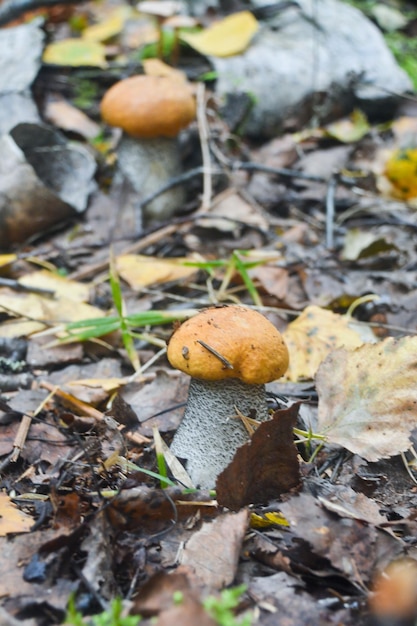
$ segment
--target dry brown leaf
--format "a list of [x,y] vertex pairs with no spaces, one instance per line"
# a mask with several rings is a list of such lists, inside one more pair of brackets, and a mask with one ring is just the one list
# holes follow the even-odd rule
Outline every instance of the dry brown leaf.
[[417,338],[408,336],[400,339],[389,338],[378,344],[366,344],[352,351],[342,348],[332,352],[319,368],[316,379],[317,390],[319,395],[318,424],[319,430],[324,433],[329,441],[340,445],[370,461],[375,461],[395,455],[410,448],[410,433],[417,425]]
[[361,345],[363,341],[357,332],[350,327],[350,318],[339,315],[317,306],[308,306],[297,319],[291,323],[283,334],[290,353],[290,365],[284,378],[292,382],[296,382],[302,379],[313,379],[320,364],[333,349],[340,347],[355,348]]
[[297,450],[294,444],[293,432],[299,409],[299,403],[295,403],[289,408],[275,411],[272,419],[262,423],[255,430],[249,442],[238,448],[232,461],[221,473],[217,478],[216,487],[217,501],[232,510],[238,510],[244,506],[257,503],[265,503],[298,486],[300,482],[299,464],[297,454]]
[[[249,203],[238,193],[233,190],[227,190],[217,195],[214,199],[207,217],[202,218],[198,221],[200,225],[208,228],[215,228],[223,232],[232,232],[236,230],[236,222],[240,223],[244,223],[267,232],[269,227],[267,220]],[[275,257],[280,256],[275,253]]]
[[93,139],[99,135],[101,129],[100,126],[79,109],[63,99],[48,102],[45,109],[45,117],[54,125],[66,131],[74,132],[83,137],[89,139]]
[[0,494],[0,536],[4,536],[10,534],[24,533],[29,532],[34,523],[34,519],[18,509],[18,507],[14,504],[6,493],[2,492]]
[[180,561],[182,565],[186,565],[193,569],[199,582],[211,589],[220,589],[233,582],[243,539],[248,526],[249,518],[249,510],[243,509],[237,513],[228,513],[220,516],[210,523],[204,523],[200,530],[196,531],[188,541],[181,556]]
[[146,286],[154,285],[187,278],[196,273],[196,268],[184,265],[184,262],[193,260],[184,258],[161,259],[156,257],[151,257],[140,255],[124,255],[117,258],[117,270],[121,278],[127,282],[134,289],[139,289]]

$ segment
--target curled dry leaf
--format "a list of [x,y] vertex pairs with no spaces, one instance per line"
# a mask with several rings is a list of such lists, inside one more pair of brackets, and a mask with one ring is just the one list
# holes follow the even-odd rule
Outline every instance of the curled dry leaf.
[[410,448],[410,434],[417,426],[417,337],[406,336],[400,339],[389,338],[378,344],[364,345],[352,351],[342,348],[334,350],[321,365],[317,373],[316,382],[319,397],[318,424],[320,431],[325,433],[328,441],[338,444],[372,462],[395,455]]
[[232,461],[219,475],[216,484],[217,503],[236,511],[249,504],[267,502],[297,487],[300,483],[300,477],[297,453],[293,438],[293,428],[295,424],[300,404],[296,403],[286,409],[276,410],[271,419],[259,425],[254,432],[250,440],[238,449]]

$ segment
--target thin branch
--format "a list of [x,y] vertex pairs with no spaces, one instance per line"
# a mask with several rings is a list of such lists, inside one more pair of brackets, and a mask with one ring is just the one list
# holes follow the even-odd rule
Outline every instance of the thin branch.
[[205,104],[205,87],[204,83],[200,82],[197,87],[197,117],[203,164],[203,189],[202,210],[208,210],[211,204],[212,190],[211,163],[211,158],[208,138],[209,140],[209,132],[206,115]]

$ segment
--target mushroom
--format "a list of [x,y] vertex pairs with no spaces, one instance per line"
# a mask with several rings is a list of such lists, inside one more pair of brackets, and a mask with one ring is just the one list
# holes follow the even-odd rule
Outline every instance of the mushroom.
[[[119,127],[124,131],[118,147],[118,162],[120,169],[142,200],[161,188],[171,179],[181,174],[181,164],[177,139],[178,134],[195,118],[196,106],[191,85],[177,72],[171,76],[134,76],[118,82],[107,91],[101,103],[101,111],[102,119],[111,126]],[[147,205],[144,210],[147,221],[160,221],[169,217],[182,206],[184,199],[183,188],[177,187],[161,195]]]
[[173,334],[168,343],[167,356],[171,365],[191,376],[188,399],[183,418],[172,441],[171,450],[177,456],[186,460],[188,472],[194,484],[203,488],[213,488],[218,475],[231,461],[237,449],[250,438],[240,416],[247,416],[263,422],[268,418],[265,384],[281,377],[285,372],[289,363],[288,350],[279,331],[260,313],[239,305],[231,306],[208,308],[183,323]]

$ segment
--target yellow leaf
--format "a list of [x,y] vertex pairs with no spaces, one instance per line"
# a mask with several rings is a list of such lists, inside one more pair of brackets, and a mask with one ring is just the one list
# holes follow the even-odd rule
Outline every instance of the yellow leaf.
[[398,150],[393,153],[386,163],[384,173],[391,184],[392,188],[392,195],[398,199],[406,200],[417,197],[417,148],[413,149]]
[[172,67],[165,63],[161,60],[156,58],[151,58],[145,59],[142,62],[145,74],[149,76],[154,76],[167,77],[176,80],[180,82],[187,82],[187,78],[185,73]]
[[88,41],[78,38],[74,38],[55,42],[48,45],[45,49],[43,57],[44,63],[59,65],[65,65],[74,67],[83,66],[89,66],[106,67],[105,48],[102,44],[92,41]]
[[82,38],[87,41],[98,42],[106,42],[119,34],[122,30],[125,23],[132,13],[131,8],[126,6],[115,8],[106,19],[99,23],[88,27],[82,32]]
[[[16,319],[4,322],[0,326],[0,337],[12,337],[27,336],[43,330],[50,324],[62,324],[67,322],[105,316],[103,311],[80,301],[75,304],[72,299],[61,297],[57,300],[32,294],[9,294],[0,292],[0,311],[9,314],[16,313]],[[25,319],[26,315],[30,316],[29,320]]]
[[62,297],[79,302],[86,302],[89,298],[89,288],[86,284],[77,282],[45,270],[41,270],[26,275],[20,278],[18,282],[27,287],[50,290],[55,297]]
[[117,258],[117,271],[121,278],[127,282],[133,289],[139,289],[146,286],[178,280],[189,277],[196,273],[196,268],[184,265],[184,261],[188,261],[191,259],[182,259],[178,258],[166,259],[162,259],[138,255],[125,255]]
[[268,512],[262,515],[259,515],[255,513],[251,513],[250,524],[250,528],[265,528],[273,526],[289,527],[290,525],[288,521],[283,514],[278,511],[276,512]]
[[355,110],[349,117],[338,121],[328,125],[325,130],[327,135],[338,140],[339,141],[345,143],[352,143],[361,139],[369,132],[370,128],[368,121],[364,113],[359,110]]
[[24,533],[29,532],[34,523],[34,519],[18,509],[18,508],[10,499],[6,493],[2,492],[0,495],[0,536],[5,536],[8,534]]
[[94,389],[101,389],[106,392],[112,393],[129,382],[129,378],[110,378],[106,379],[79,379],[75,381],[71,381],[67,383],[68,386],[77,387],[86,387]]
[[17,255],[15,254],[2,254],[4,255],[0,255],[0,267],[4,267],[13,263],[17,259]]
[[371,462],[399,454],[413,446],[410,437],[417,424],[417,400],[416,367],[417,337],[406,336],[399,339],[390,337],[377,344],[366,344],[354,350],[341,348],[331,353],[319,368],[316,379],[317,390],[319,395],[318,418],[318,429],[325,434],[328,441],[342,446]]
[[350,327],[350,318],[342,316],[316,306],[308,306],[297,319],[291,323],[283,334],[290,353],[290,364],[284,378],[290,381],[295,382],[304,379],[313,379],[320,364],[331,351],[341,346],[349,348],[355,348],[361,345],[363,341],[357,332]]
[[225,57],[240,54],[247,48],[251,40],[259,28],[259,24],[251,12],[247,11],[241,11],[227,17],[208,28],[198,33],[181,33],[181,39],[203,55],[209,55],[221,57]]

